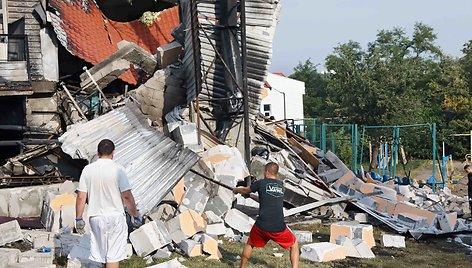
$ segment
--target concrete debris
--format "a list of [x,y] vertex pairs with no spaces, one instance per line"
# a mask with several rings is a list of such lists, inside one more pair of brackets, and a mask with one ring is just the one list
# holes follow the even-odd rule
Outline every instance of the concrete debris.
[[339,222],[331,224],[330,230],[330,243],[336,243],[336,239],[341,236],[345,236],[353,240],[356,239],[360,239],[366,242],[369,246],[371,248],[375,246],[375,241],[373,233],[373,229],[372,225],[360,224],[353,222]]
[[72,249],[68,255],[68,262],[67,267],[79,268],[82,267],[98,268],[103,266],[99,263],[94,262],[89,260],[90,250],[90,234],[86,234],[78,238],[79,239],[78,243],[75,243]]
[[199,232],[204,232],[206,229],[206,222],[201,215],[194,211],[189,209],[183,212],[170,220],[166,223],[167,229],[169,232],[172,239],[176,244],[180,244],[182,240],[189,238]]
[[[42,213],[41,214],[41,223],[45,226],[48,231],[59,232],[59,229],[66,226],[73,227],[73,221],[75,218],[75,206],[76,198],[75,194],[65,193],[61,194],[57,193],[47,192],[45,196]],[[61,222],[61,214],[67,217]]]
[[23,239],[23,235],[20,228],[18,221],[14,220],[15,221],[11,221],[1,224],[0,225],[0,246],[2,246],[8,243],[14,242]]
[[345,247],[341,246],[332,243],[324,242],[316,243],[304,245],[301,248],[301,253],[300,257],[311,261],[318,262],[326,262],[336,260],[345,259],[346,257],[347,251]]
[[362,258],[361,257],[353,242],[353,240],[345,236],[339,236],[336,240],[336,244],[341,246],[345,247],[347,252],[346,255],[347,257],[360,258]]
[[54,264],[46,264],[38,263],[34,261],[30,262],[24,262],[13,264],[8,265],[8,268],[27,268],[31,267],[40,268],[56,268],[56,265]]
[[182,265],[177,258],[176,258],[169,261],[158,264],[151,266],[148,267],[150,268],[186,268],[186,266]]
[[166,248],[162,249],[158,249],[152,256],[152,258],[155,262],[156,261],[160,259],[166,259],[171,257],[172,252]]
[[56,247],[55,238],[56,234],[51,232],[49,232],[42,230],[24,230],[22,231],[24,238],[24,240],[30,243],[34,249],[43,248],[41,247],[46,247],[54,249]]
[[312,243],[313,241],[313,236],[312,232],[308,231],[292,230],[292,232],[295,236],[296,237],[298,242],[301,243]]
[[404,248],[406,247],[405,242],[405,236],[386,234],[382,234],[381,239],[381,245],[384,247]]
[[33,263],[42,265],[43,264],[53,264],[54,257],[54,253],[52,252],[39,252],[35,249],[30,250],[25,252],[21,252],[19,256],[19,263]]
[[186,256],[190,257],[194,257],[201,256],[203,253],[203,245],[200,243],[192,239],[184,239],[186,240],[182,240],[180,244],[180,248]]
[[8,265],[17,263],[19,260],[20,249],[1,248],[0,249],[0,267],[8,267]]
[[198,214],[202,214],[203,213],[209,199],[209,196],[201,192],[197,191],[188,191],[183,199],[181,205],[178,207],[181,212],[186,210],[191,209],[198,213]]
[[357,238],[352,241],[355,247],[355,248],[359,255],[359,258],[375,258],[375,256],[371,249],[371,246],[365,241],[361,239]]
[[139,256],[143,257],[148,255],[154,251],[163,247],[172,242],[170,235],[162,221],[152,221],[149,223],[145,224],[138,229],[132,232],[129,236],[129,238],[136,252]]
[[163,46],[158,47],[156,55],[158,68],[163,69],[169,65],[178,61],[179,57],[183,54],[183,48],[178,42],[174,41],[170,43]]
[[174,206],[170,205],[171,204],[162,203],[148,215],[149,218],[154,221],[161,221],[166,222],[172,218],[175,217],[177,210]]
[[245,233],[249,233],[251,229],[255,222],[254,220],[245,214],[240,211],[236,209],[230,209],[226,214],[224,219],[226,224],[232,228],[240,232]]
[[355,213],[353,219],[354,217],[354,220],[360,223],[368,223],[368,219],[369,215],[366,213]]
[[210,235],[217,236],[221,235],[225,235],[226,233],[226,228],[224,223],[216,223],[214,224],[208,224],[206,229],[206,233]]

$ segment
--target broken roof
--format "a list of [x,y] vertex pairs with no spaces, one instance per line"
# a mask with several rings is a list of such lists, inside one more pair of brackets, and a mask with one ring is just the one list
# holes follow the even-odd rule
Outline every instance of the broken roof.
[[133,103],[128,103],[127,105],[119,108],[88,122],[76,124],[59,139],[62,143],[62,150],[74,158],[86,159],[90,162],[96,160],[96,149],[100,140],[107,138],[115,142],[116,148],[115,162],[123,166],[127,172],[137,205],[142,215],[148,214],[152,209],[158,205],[165,196],[199,159],[198,155],[171,140],[162,134],[149,127],[145,117]]
[[[170,8],[160,12],[155,21],[151,26],[146,26],[138,20],[127,22],[118,22],[108,19],[99,8],[95,1],[87,0],[50,0],[48,4],[56,10],[55,14],[51,13],[52,24],[59,40],[64,47],[72,54],[94,65],[99,63],[118,50],[117,43],[123,40],[135,43],[154,55],[158,47],[169,43],[174,40],[171,34],[172,29],[178,25],[179,21],[178,8],[176,7]],[[121,79],[132,84],[137,84],[137,76],[129,71],[120,76]]]

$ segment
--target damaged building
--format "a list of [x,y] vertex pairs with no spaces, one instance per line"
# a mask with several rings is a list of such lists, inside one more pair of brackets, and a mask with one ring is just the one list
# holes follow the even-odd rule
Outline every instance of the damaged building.
[[[372,247],[376,246],[370,220],[375,219],[398,233],[409,234],[418,239],[424,234],[446,234],[472,230],[472,225],[459,217],[469,210],[465,199],[454,195],[446,188],[440,192],[387,182],[376,181],[363,173],[354,173],[334,153],[319,149],[307,139],[288,128],[284,121],[270,120],[271,113],[260,107],[268,85],[274,87],[280,77],[268,74],[272,53],[272,44],[281,7],[278,0],[196,0],[181,0],[115,1],[70,0],[20,1],[1,0],[2,32],[0,42],[0,162],[0,245],[19,241],[29,242],[31,250],[22,252],[0,249],[0,263],[30,265],[34,261],[50,265],[56,257],[67,257],[67,267],[100,267],[86,258],[90,249],[90,234],[80,235],[74,232],[75,203],[77,182],[85,165],[96,160],[96,147],[101,138],[115,141],[117,154],[114,160],[126,169],[139,210],[146,223],[137,230],[130,230],[129,256],[135,253],[150,264],[169,257],[175,252],[187,257],[204,256],[211,261],[222,258],[217,238],[244,242],[258,214],[257,195],[249,198],[233,194],[232,188],[263,178],[262,170],[270,160],[280,165],[279,177],[285,185],[284,214],[288,223],[308,222],[318,218],[342,221],[331,225],[330,242],[313,243],[313,233],[305,231],[294,231],[302,244],[302,258],[314,261],[328,261],[336,257],[373,258]],[[382,246],[401,247],[405,237],[385,235]],[[297,85],[297,101],[305,94],[301,83],[290,81]],[[52,248],[47,254],[35,255],[37,248]],[[347,212],[347,208],[363,212],[351,217]],[[177,258],[167,263],[180,268]],[[293,113],[304,114],[299,106]]]

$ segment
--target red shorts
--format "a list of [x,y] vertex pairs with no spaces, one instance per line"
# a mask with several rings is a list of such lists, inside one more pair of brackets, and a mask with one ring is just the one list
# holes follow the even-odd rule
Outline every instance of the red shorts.
[[248,244],[254,247],[264,247],[270,239],[272,240],[282,247],[286,249],[290,248],[296,241],[296,238],[291,231],[287,228],[281,232],[266,232],[259,228],[254,224],[251,230],[248,240]]

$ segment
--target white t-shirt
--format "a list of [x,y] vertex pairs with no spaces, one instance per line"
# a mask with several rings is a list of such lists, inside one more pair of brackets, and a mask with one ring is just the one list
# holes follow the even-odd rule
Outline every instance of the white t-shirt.
[[79,182],[78,191],[85,192],[87,193],[88,201],[88,217],[106,215],[124,215],[124,206],[121,196],[121,192],[127,191],[131,189],[128,178],[123,168],[119,165],[115,163],[110,159],[105,159],[99,158],[97,161],[86,166],[83,170]]

